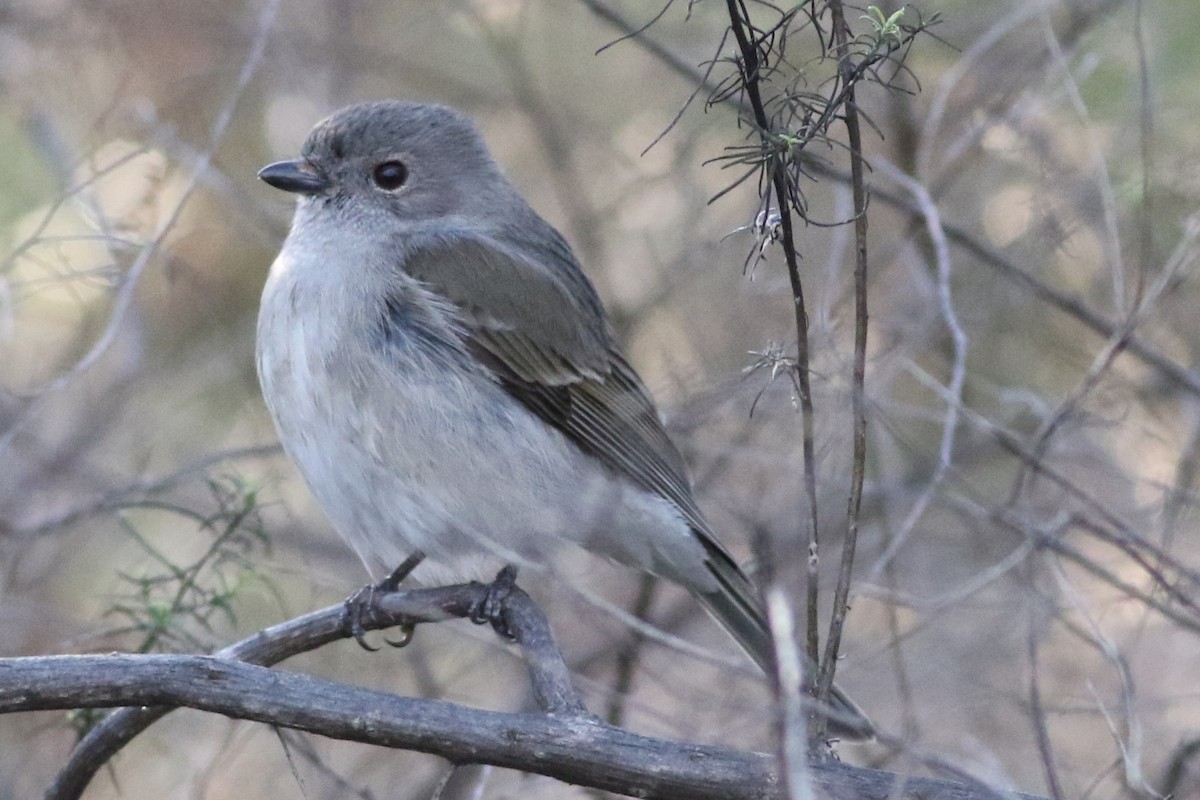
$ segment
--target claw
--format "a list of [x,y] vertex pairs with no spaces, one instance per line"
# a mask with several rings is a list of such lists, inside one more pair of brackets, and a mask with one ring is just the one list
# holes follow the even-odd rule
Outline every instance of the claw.
[[[344,603],[343,625],[347,627],[350,634],[361,647],[370,652],[377,652],[380,648],[368,644],[365,639],[366,632],[363,622],[373,615],[378,595],[397,591],[400,584],[424,558],[424,554],[418,551],[411,555],[383,580],[362,587],[349,596]],[[401,638],[395,641],[384,639],[392,647],[403,647],[411,641],[413,634],[413,625],[401,626]]]
[[396,640],[384,638],[385,643],[394,648],[401,648],[406,646],[412,641],[415,630],[415,626],[411,624],[400,626],[400,638]]
[[517,569],[512,565],[507,565],[497,575],[494,581],[488,585],[483,598],[471,608],[468,617],[475,624],[490,624],[499,636],[510,641],[516,638],[508,626],[505,616],[506,602],[516,585]]
[[371,614],[374,606],[376,593],[380,590],[380,584],[369,584],[362,587],[349,596],[344,602],[343,623],[360,647],[370,652],[375,652],[381,649],[367,643],[365,639],[366,630],[363,625],[364,618]]

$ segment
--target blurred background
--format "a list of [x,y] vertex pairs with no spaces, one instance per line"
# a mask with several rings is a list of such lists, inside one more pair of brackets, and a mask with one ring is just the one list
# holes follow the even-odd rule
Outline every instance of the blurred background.
[[[570,239],[692,467],[702,505],[737,556],[750,562],[756,535],[783,542],[777,573],[799,579],[805,551],[800,417],[788,371],[771,369],[796,351],[790,289],[777,246],[756,260],[754,180],[709,203],[736,175],[707,162],[746,140],[732,105],[704,106],[704,88],[662,139],[711,63],[714,82],[730,75],[724,3],[675,3],[646,31],[657,52],[623,35],[605,8],[641,27],[660,9],[628,0],[367,1],[14,0],[0,7],[0,450],[0,656],[127,650],[210,651],[287,618],[337,602],[369,578],[280,453],[254,377],[254,327],[259,291],[289,221],[292,199],[256,181],[259,166],[294,155],[314,122],[347,102],[393,97],[451,103],[475,116],[496,157],[532,204]],[[870,188],[869,461],[854,591],[838,681],[901,746],[842,746],[845,762],[928,773],[912,756],[930,753],[998,787],[1069,797],[1200,797],[1196,476],[1200,423],[1200,290],[1195,281],[1200,138],[1195,90],[1200,4],[1113,0],[927,0],[919,10],[943,21],[913,46],[895,91],[862,89]],[[545,606],[591,710],[644,734],[771,750],[770,691],[729,639],[683,593],[601,563],[580,563],[525,585]],[[153,726],[95,780],[88,797],[428,797],[448,768],[440,759],[308,737],[184,710]],[[798,230],[811,336],[825,597],[835,576],[849,488],[853,227],[810,224]],[[290,661],[286,668],[391,691],[505,710],[530,709],[519,653],[463,621],[420,628],[412,647],[367,654],[350,641]],[[0,717],[0,799],[38,797],[65,761],[85,717],[46,713]],[[805,189],[812,221],[833,224],[853,217],[844,148],[829,147]],[[582,796],[554,781],[497,770],[482,776],[484,797]],[[613,609],[631,611],[712,654],[703,658],[638,637]],[[819,82],[828,74],[810,30],[789,41],[789,59]]]

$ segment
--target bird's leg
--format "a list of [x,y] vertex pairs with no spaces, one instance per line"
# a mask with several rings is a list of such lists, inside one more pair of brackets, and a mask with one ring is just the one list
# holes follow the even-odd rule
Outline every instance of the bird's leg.
[[[365,585],[349,596],[344,602],[343,623],[360,646],[365,649],[373,652],[379,649],[368,644],[365,640],[365,629],[362,622],[374,613],[374,607],[378,597],[398,590],[401,583],[425,557],[424,552],[416,551],[406,559],[386,577],[377,583]],[[401,639],[394,641],[385,638],[385,642],[394,647],[403,647],[412,639],[413,626],[403,626]]]
[[510,640],[515,640],[515,636],[509,628],[505,616],[506,601],[516,586],[517,568],[510,564],[502,568],[492,583],[487,586],[484,596],[471,608],[468,618],[475,624],[490,624],[500,637]]

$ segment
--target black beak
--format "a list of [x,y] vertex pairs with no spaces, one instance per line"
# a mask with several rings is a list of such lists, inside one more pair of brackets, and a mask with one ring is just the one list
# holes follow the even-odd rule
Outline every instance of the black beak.
[[258,173],[259,178],[273,187],[287,192],[305,195],[314,195],[324,192],[329,186],[328,180],[322,175],[308,162],[303,160],[276,162],[261,169]]

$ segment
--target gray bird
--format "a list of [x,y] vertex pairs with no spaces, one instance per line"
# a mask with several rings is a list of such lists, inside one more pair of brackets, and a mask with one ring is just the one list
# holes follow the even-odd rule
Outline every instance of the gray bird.
[[[695,502],[683,459],[665,432],[649,394],[620,351],[599,298],[563,237],[534,211],[501,173],[469,118],[448,107],[402,102],[351,105],[316,125],[298,159],[269,165],[258,174],[269,185],[300,196],[293,224],[266,282],[258,322],[257,364],[263,392],[285,450],[338,530],[368,566],[385,572],[415,552],[425,553],[424,581],[490,577],[501,565],[543,564],[568,543],[679,583],[694,593],[764,670],[771,670],[772,644],[761,602],[753,584],[718,540]],[[855,704],[835,688],[830,731],[851,738],[869,737],[872,726]]]

